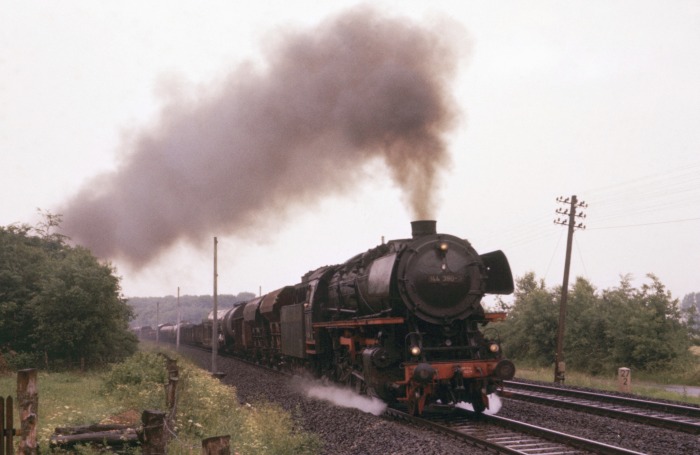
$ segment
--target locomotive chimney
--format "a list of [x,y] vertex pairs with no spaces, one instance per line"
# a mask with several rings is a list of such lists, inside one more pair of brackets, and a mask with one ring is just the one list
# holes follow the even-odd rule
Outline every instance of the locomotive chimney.
[[413,239],[423,236],[427,235],[436,234],[436,220],[419,220],[411,222],[412,230],[412,235]]

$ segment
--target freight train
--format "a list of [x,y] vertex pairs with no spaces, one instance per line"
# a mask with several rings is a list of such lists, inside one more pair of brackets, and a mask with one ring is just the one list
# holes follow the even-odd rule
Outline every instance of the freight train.
[[[511,294],[514,288],[512,274],[506,257],[501,250],[479,255],[468,241],[452,235],[437,233],[435,220],[412,221],[412,238],[391,240],[337,265],[322,267],[306,273],[298,284],[284,287],[219,313],[218,349],[275,367],[296,371],[303,370],[353,388],[360,393],[378,397],[388,402],[404,402],[412,415],[422,414],[426,406],[454,406],[461,402],[470,403],[478,414],[489,406],[488,396],[514,375],[515,366],[503,356],[497,331],[487,325],[504,317],[504,313],[486,313],[480,302],[484,294]],[[210,346],[212,338],[212,315],[201,324],[180,326],[180,342]],[[174,325],[160,328],[161,340],[174,339],[176,332]]]

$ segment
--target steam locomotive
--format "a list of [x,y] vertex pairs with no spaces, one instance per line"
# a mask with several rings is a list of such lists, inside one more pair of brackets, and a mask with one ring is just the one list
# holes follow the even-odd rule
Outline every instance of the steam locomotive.
[[[489,406],[488,396],[516,373],[513,363],[503,357],[497,332],[485,326],[506,316],[501,313],[486,314],[480,302],[484,294],[508,294],[513,292],[513,278],[507,259],[501,251],[479,255],[468,241],[448,234],[437,234],[435,220],[412,221],[412,238],[392,240],[358,255],[339,265],[325,266],[306,273],[298,284],[284,287],[239,305],[221,315],[220,348],[273,366],[293,370],[304,370],[354,388],[358,392],[379,397],[387,402],[405,402],[410,414],[421,414],[428,405],[453,406],[461,402],[470,403],[478,414]],[[185,343],[211,344],[212,333],[210,320],[200,325],[185,325],[180,328],[181,341]]]

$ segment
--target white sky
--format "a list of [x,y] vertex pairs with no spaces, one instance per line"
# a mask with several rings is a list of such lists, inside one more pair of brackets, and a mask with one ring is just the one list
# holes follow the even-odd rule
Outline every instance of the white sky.
[[[600,290],[618,285],[620,274],[632,274],[638,287],[648,272],[656,274],[676,298],[700,290],[700,12],[698,1],[490,1],[372,2],[384,11],[418,20],[443,15],[462,23],[471,37],[471,54],[452,87],[465,116],[448,138],[455,165],[443,177],[437,230],[469,239],[480,253],[503,249],[517,277],[531,270],[551,287],[562,283],[567,228],[553,224],[557,197],[575,194],[588,204],[585,230],[576,232],[571,275],[587,277]],[[247,60],[259,58],[262,43],[280,26],[310,27],[358,2],[278,1],[256,2],[212,1],[0,1],[0,225],[37,222],[36,208],[54,210],[96,174],[115,168],[123,136],[153,124],[160,107],[162,81],[193,85],[208,84]],[[264,292],[295,282],[309,269],[340,262],[387,239],[410,237],[410,215],[392,182],[378,178],[343,199],[329,199],[279,225],[277,236],[244,241],[219,235],[219,293]],[[181,245],[148,269],[135,272],[115,260],[125,296],[167,295],[212,293],[213,246],[202,249]]]

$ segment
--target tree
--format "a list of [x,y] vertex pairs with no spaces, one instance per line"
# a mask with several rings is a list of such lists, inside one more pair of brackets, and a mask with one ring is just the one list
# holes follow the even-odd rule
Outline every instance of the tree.
[[565,341],[565,359],[570,367],[595,374],[601,372],[606,361],[609,341],[606,335],[606,328],[603,305],[601,300],[597,295],[595,287],[584,278],[578,277],[569,295],[569,301],[567,307],[567,315]]
[[59,358],[74,362],[87,360],[102,362],[121,358],[135,351],[137,340],[128,332],[128,322],[133,316],[131,310],[120,296],[119,283],[111,266],[101,264],[84,248],[78,247],[64,251],[64,254],[53,263],[54,271],[45,278],[41,291],[32,301],[38,331],[43,336],[37,341],[38,348],[45,352],[52,358]]
[[[94,363],[120,359],[136,351],[136,339],[128,330],[128,322],[133,316],[121,295],[119,281],[111,265],[100,263],[86,248],[67,246],[65,237],[49,232],[60,219],[52,216],[34,230],[27,225],[0,227],[0,349],[0,353],[15,352],[27,359],[33,359],[36,367],[36,359],[40,357],[53,361]],[[40,235],[31,235],[32,229]]]
[[40,291],[40,280],[49,258],[46,252],[41,246],[40,239],[30,236],[31,227],[24,225],[13,225],[0,228],[0,285],[0,350],[28,351],[32,349],[34,337],[31,335],[34,322],[29,303],[33,297]]
[[556,329],[558,321],[558,306],[553,292],[545,288],[544,281],[536,281],[535,274],[531,272],[516,280],[515,300],[504,324],[499,330],[504,341],[506,351],[514,358],[528,358],[547,365],[553,361],[556,344]]
[[653,274],[646,275],[652,281],[642,285],[641,289],[632,289],[628,278],[624,278],[619,287],[608,294],[608,301],[613,305],[608,314],[608,335],[612,344],[611,361],[621,365],[645,369],[651,369],[665,365],[685,354],[689,346],[689,338],[687,329],[682,323],[678,300],[674,300],[661,282]]
[[700,292],[694,292],[684,296],[681,303],[681,311],[688,330],[691,336],[691,339],[694,344],[700,344]]
[[[619,286],[599,292],[585,279],[578,277],[570,291],[567,312],[564,352],[567,363],[570,367],[595,374],[607,370],[613,370],[621,366],[649,370],[666,366],[686,355],[690,339],[688,330],[681,317],[678,300],[674,300],[661,282],[653,275],[647,275],[650,282],[642,285],[640,289],[632,288],[630,276],[623,276]],[[515,359],[531,360],[548,367],[554,360],[555,345],[561,289],[553,290],[546,288],[543,281],[537,281],[532,272],[516,280],[515,299],[501,333],[508,355]]]
[[693,305],[682,311],[683,317],[686,323],[687,329],[691,338],[691,342],[696,345],[700,344],[700,311],[697,306]]

